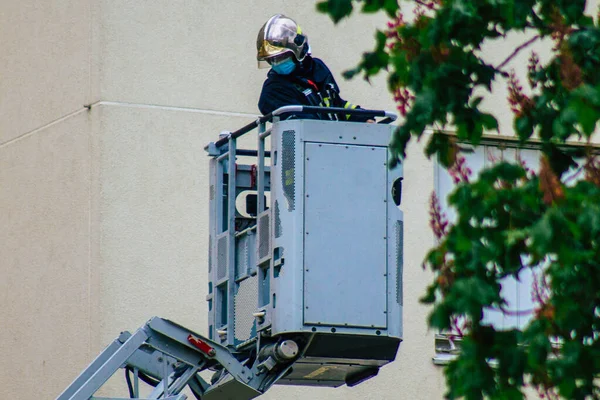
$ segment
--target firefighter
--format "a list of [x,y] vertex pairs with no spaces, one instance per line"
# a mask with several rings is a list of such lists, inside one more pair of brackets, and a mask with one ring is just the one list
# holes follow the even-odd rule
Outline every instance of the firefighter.
[[[263,116],[285,105],[302,105],[327,107],[360,108],[339,97],[339,88],[331,72],[322,60],[312,57],[308,40],[294,20],[281,14],[275,14],[263,25],[258,34],[257,41],[257,58],[259,68],[271,67],[264,82],[258,104],[259,109]],[[338,119],[361,122],[375,122],[368,117],[322,113],[320,114],[295,114],[295,118],[325,119],[334,120]],[[289,115],[283,114],[280,119],[287,119]]]

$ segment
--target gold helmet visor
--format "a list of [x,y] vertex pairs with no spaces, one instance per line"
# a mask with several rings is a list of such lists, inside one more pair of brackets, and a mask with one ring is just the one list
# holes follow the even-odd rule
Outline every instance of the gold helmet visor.
[[269,59],[287,52],[292,52],[291,50],[284,47],[272,45],[269,41],[263,40],[262,44],[258,50],[257,55],[258,64],[259,68],[265,68],[269,67],[267,60]]

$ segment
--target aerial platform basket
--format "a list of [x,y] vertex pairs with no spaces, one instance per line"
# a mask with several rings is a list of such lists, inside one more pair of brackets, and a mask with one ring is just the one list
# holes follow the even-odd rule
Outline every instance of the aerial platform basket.
[[[118,399],[93,397],[119,369],[124,368],[130,399],[140,399],[140,381],[153,387],[146,399],[186,400],[185,387],[198,400],[248,400],[259,396],[275,384],[326,386],[355,385],[376,375],[382,366],[394,360],[402,337],[403,215],[399,208],[401,199],[402,164],[388,169],[388,144],[393,127],[386,124],[394,115],[384,111],[294,106],[281,108],[206,146],[210,156],[209,285],[209,335],[205,337],[168,320],[155,317],[133,333],[124,332],[95,359],[56,400]],[[323,113],[343,116],[348,114],[387,118],[379,123],[368,123],[291,119],[279,121],[280,115]],[[257,149],[238,149],[237,139],[258,127]],[[213,370],[211,379],[205,380],[199,372]],[[267,129],[268,120],[274,123]]]
[[[261,119],[207,147],[212,158],[210,165],[209,338],[241,350],[253,346],[261,338],[272,340],[290,338],[301,343],[308,343],[304,357],[296,361],[292,371],[277,382],[281,384],[336,386],[355,383],[377,373],[379,367],[394,360],[402,334],[402,279],[403,215],[399,208],[403,167],[388,168],[388,144],[394,127],[390,125],[309,119],[277,121],[276,115],[328,110],[309,107],[285,107],[275,112],[274,124],[268,130]],[[254,126],[258,127],[258,151],[238,150],[236,139]],[[246,164],[235,160],[239,154],[252,156]],[[359,112],[387,114],[380,111],[355,110]]]

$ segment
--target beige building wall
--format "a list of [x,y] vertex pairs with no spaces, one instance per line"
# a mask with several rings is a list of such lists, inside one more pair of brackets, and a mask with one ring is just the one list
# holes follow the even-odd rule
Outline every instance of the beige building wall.
[[[269,16],[280,11],[298,20],[309,39],[315,56],[324,58],[336,76],[344,97],[367,108],[394,110],[383,76],[368,83],[360,79],[344,81],[340,72],[357,64],[361,53],[372,48],[375,28],[384,28],[384,17],[360,15],[334,26],[327,16],[316,13],[313,3],[251,0],[240,2],[174,0],[144,1],[0,0],[0,249],[0,351],[4,359],[0,374],[0,396],[24,399],[54,399],[119,331],[136,329],[153,315],[169,318],[201,333],[207,330],[208,159],[202,147],[222,130],[234,130],[248,123],[258,114],[256,103],[266,71],[255,68],[255,37],[259,28]],[[297,387],[274,387],[264,399],[441,399],[445,390],[442,369],[433,365],[434,333],[426,329],[427,308],[417,303],[431,277],[420,265],[433,239],[428,227],[428,199],[433,187],[433,164],[423,156],[421,144],[414,143],[405,166],[403,207],[405,218],[404,339],[395,362],[383,368],[378,377],[354,388],[320,389]]]
[[42,2],[34,0],[11,1],[1,0],[0,5],[0,323],[0,349],[4,361],[0,370],[0,396],[6,398],[37,399],[52,398],[77,370],[89,360],[97,347],[92,340],[92,302],[90,274],[94,267],[90,256],[94,248],[91,203],[91,134],[93,117],[84,105],[98,100],[97,84],[98,72],[94,66],[96,5],[91,2],[68,0]]

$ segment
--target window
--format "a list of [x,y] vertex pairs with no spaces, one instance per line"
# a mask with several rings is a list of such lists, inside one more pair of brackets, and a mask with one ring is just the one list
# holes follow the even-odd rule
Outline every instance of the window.
[[[484,312],[484,322],[492,325],[498,330],[506,330],[525,327],[533,316],[535,304],[533,299],[534,291],[534,282],[541,273],[541,266],[533,269],[526,269],[522,271],[517,279],[511,277],[505,278],[502,282],[502,296],[507,300],[506,313],[491,307]],[[525,167],[537,173],[539,169],[541,151],[534,149],[520,149],[516,147],[517,143],[505,141],[482,145],[475,148],[468,148],[460,154],[465,158],[466,164],[471,171],[471,179],[475,179],[481,170],[499,161],[521,161]],[[447,196],[453,191],[455,184],[452,178],[442,166],[436,164],[434,176],[434,190],[439,199],[441,208],[451,224],[456,218],[455,211],[447,205]],[[448,363],[460,349],[460,339],[456,339],[452,333],[436,335],[435,342],[436,355],[433,360],[435,364],[440,365]],[[564,178],[570,185],[577,180],[576,171],[570,171]]]

